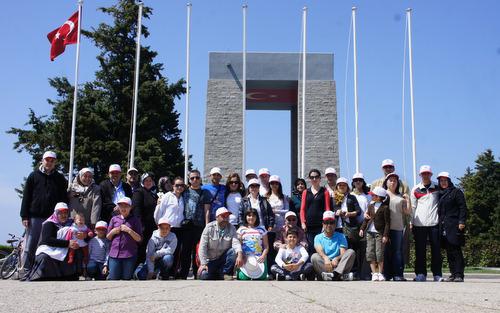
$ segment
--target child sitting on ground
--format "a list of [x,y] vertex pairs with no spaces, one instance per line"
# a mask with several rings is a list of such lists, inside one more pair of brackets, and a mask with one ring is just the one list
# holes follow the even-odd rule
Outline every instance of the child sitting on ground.
[[108,271],[107,262],[110,246],[110,241],[106,237],[108,224],[103,221],[97,221],[95,228],[96,236],[90,240],[88,244],[89,250],[89,261],[87,267],[87,274],[90,279],[94,278],[96,280],[104,280],[106,276]]
[[289,229],[286,234],[287,244],[280,248],[275,259],[276,264],[271,267],[271,272],[275,275],[277,280],[303,280],[305,276],[312,271],[312,267],[311,263],[306,263],[309,256],[306,250],[302,245],[298,245],[298,232],[294,229]]

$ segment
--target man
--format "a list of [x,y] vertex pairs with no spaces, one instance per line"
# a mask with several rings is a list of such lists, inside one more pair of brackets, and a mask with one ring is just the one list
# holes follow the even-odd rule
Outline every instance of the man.
[[[394,173],[395,171],[395,164],[393,160],[389,159],[386,159],[382,161],[381,167],[384,175],[380,178],[372,182],[370,188],[372,192],[375,187],[383,187],[383,184],[388,174]],[[410,195],[410,191],[408,186],[406,182],[399,180],[399,184],[400,186],[399,190],[401,194],[405,194]]]
[[245,178],[247,183],[252,179],[254,179],[252,178],[258,179],[258,177],[254,169],[247,169],[245,174]]
[[131,169],[128,169],[126,178],[127,182],[131,187],[133,193],[138,187],[139,189],[140,185],[139,173],[137,169],[133,167],[129,168]]
[[262,168],[259,170],[259,174],[260,184],[259,193],[262,197],[266,197],[266,196],[270,189],[269,183],[270,177],[270,171],[266,168]]
[[412,217],[411,223],[415,242],[415,272],[416,276],[414,281],[426,281],[427,272],[426,251],[426,247],[429,240],[431,249],[431,268],[434,277],[434,281],[438,282],[442,281],[442,261],[440,249],[440,242],[441,236],[439,232],[438,201],[438,188],[437,184],[431,181],[432,171],[430,165],[421,165],[420,172],[421,182],[412,189],[411,195]]
[[43,155],[41,165],[28,176],[24,187],[20,215],[22,223],[26,230],[26,240],[23,258],[24,263],[23,266],[24,272],[28,272],[31,268],[35,257],[35,253],[40,237],[42,224],[54,211],[55,205],[59,202],[67,202],[67,182],[63,175],[56,171],[57,159],[57,154],[51,151],[46,151]]
[[335,189],[337,180],[337,174],[335,168],[331,167],[325,169],[325,175],[327,179],[327,183],[325,186],[325,187],[329,192],[331,197],[333,197],[333,193]]
[[199,249],[200,266],[198,270],[198,277],[203,280],[213,280],[232,279],[232,275],[234,271],[234,266],[240,267],[244,264],[241,245],[237,235],[235,227],[229,223],[229,217],[230,213],[224,206],[216,210],[216,220],[207,224],[202,233]]
[[225,185],[219,183],[221,182],[222,176],[221,168],[215,167],[210,170],[210,174],[211,184],[203,185],[201,189],[209,191],[212,196],[210,201],[211,205],[211,208],[209,212],[207,212],[206,219],[206,225],[210,222],[215,220],[215,213],[217,209],[224,206],[225,202],[225,192],[226,190]]
[[312,263],[318,279],[339,281],[343,279],[343,275],[349,273],[355,261],[355,252],[351,249],[347,249],[348,245],[345,236],[341,233],[334,231],[336,223],[335,218],[335,213],[332,211],[325,211],[323,215],[323,232],[317,235],[314,240],[314,247],[316,251],[311,258]]
[[281,229],[277,230],[276,239],[273,244],[274,249],[277,251],[282,247],[286,245],[286,239],[288,230],[292,229],[297,232],[297,238],[298,244],[302,246],[307,249],[308,247],[308,243],[304,231],[297,225],[298,221],[297,214],[289,210],[285,215],[285,225],[283,225]]
[[178,273],[176,273],[176,278],[187,279],[191,265],[193,266],[193,272],[196,273],[197,267],[195,260],[196,250],[196,246],[199,241],[205,225],[206,220],[206,216],[210,213],[212,196],[208,190],[203,190],[201,187],[201,173],[196,169],[189,172],[189,188],[183,193],[183,198],[185,206],[184,215],[184,220],[181,226],[182,237],[179,238],[181,247],[180,250],[180,267]]
[[104,221],[109,222],[112,216],[117,204],[118,200],[124,197],[132,198],[132,191],[131,187],[128,183],[122,182],[121,175],[122,173],[120,165],[116,164],[112,164],[109,168],[109,179],[104,180],[100,183],[101,193],[102,207],[101,212],[101,216],[100,220]]

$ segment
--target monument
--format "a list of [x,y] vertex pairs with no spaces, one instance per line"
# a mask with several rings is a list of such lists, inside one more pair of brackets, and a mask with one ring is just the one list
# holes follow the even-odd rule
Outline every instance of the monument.
[[[210,52],[209,57],[209,76],[207,93],[204,166],[206,178],[211,167],[217,166],[221,168],[225,176],[232,172],[242,173],[243,140],[242,59],[242,52]],[[292,181],[299,176],[301,164],[302,109],[301,94],[302,87],[301,60],[302,56],[298,53],[254,53],[247,53],[246,80],[246,110],[289,110],[291,127],[291,167],[290,172]],[[339,169],[339,161],[335,82],[333,75],[333,53],[308,53],[306,59],[306,89],[304,177],[313,168],[317,168],[323,173],[326,167],[332,166]]]

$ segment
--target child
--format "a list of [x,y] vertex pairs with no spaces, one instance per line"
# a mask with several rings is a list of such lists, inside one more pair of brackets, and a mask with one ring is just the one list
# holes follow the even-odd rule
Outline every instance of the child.
[[303,276],[310,273],[312,269],[311,263],[305,264],[309,256],[305,248],[301,245],[297,245],[298,239],[298,232],[294,229],[289,229],[286,236],[287,244],[282,246],[279,250],[275,259],[276,264],[272,265],[271,272],[275,275],[277,280],[299,280]]
[[[84,239],[78,239],[76,235],[80,232],[86,233],[88,238],[94,237],[92,231],[86,226],[85,221],[85,216],[81,213],[76,213],[74,220],[74,222],[70,227],[66,235],[66,240],[76,240],[83,253],[83,269],[85,274],[87,264],[89,259],[89,255],[88,244]],[[68,252],[68,264],[73,264],[74,260],[75,249],[70,248]]]
[[96,237],[92,238],[88,243],[89,253],[89,261],[87,267],[87,274],[90,279],[94,278],[96,280],[104,280],[107,274],[108,269],[107,264],[107,258],[109,253],[110,243],[106,237],[108,224],[103,221],[97,222],[95,227]]
[[368,207],[368,211],[365,215],[365,218],[359,232],[359,236],[362,238],[366,229],[367,239],[366,258],[370,265],[372,272],[372,281],[385,281],[385,278],[383,274],[383,266],[384,246],[387,242],[389,237],[390,223],[390,219],[389,198],[385,189],[376,186],[371,193],[372,195],[372,201]]
[[173,265],[174,261],[174,257],[173,255],[177,246],[177,236],[171,231],[171,225],[167,218],[163,217],[158,222],[158,229],[154,231],[148,243],[146,250],[146,262],[139,265],[135,272],[135,277],[140,280],[153,279],[159,271],[161,280],[168,280],[169,276],[169,272]]

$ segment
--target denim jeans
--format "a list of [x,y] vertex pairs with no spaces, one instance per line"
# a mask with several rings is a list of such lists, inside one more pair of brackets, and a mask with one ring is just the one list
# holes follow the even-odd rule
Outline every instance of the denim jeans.
[[431,251],[431,269],[434,276],[442,276],[442,260],[440,246],[440,240],[439,225],[434,226],[413,226],[413,231],[415,242],[415,274],[420,274],[427,275],[427,262],[426,257],[427,241],[430,241]]
[[124,258],[115,258],[109,257],[108,265],[109,267],[109,273],[108,280],[131,280],[134,270],[136,259],[136,257]]
[[35,218],[33,217],[29,219],[29,225],[26,229],[25,240],[26,238],[25,245],[23,256],[23,267],[27,273],[31,268],[35,259],[35,253],[40,239],[42,224],[46,219],[42,218]]
[[[155,259],[154,270],[155,273],[160,273],[161,278],[167,279],[169,275],[169,272],[173,265],[174,261],[174,255],[166,255],[161,258]],[[148,267],[146,263],[141,263],[137,268],[135,272],[139,280],[146,280],[148,273]]]
[[200,277],[201,280],[222,280],[224,275],[233,275],[234,267],[236,259],[236,252],[231,248],[222,255],[217,259],[208,262],[207,264],[208,270],[204,270],[201,274]]
[[403,230],[390,230],[389,236],[390,242],[386,245],[384,253],[384,261],[385,259],[384,268],[384,274],[386,279],[390,279],[394,277],[403,277],[404,266],[403,251]]
[[103,266],[104,268],[104,263],[93,261],[95,260],[90,260],[88,264],[87,265],[87,273],[88,277],[93,278],[96,280],[104,280],[105,278],[106,277],[102,274]]

